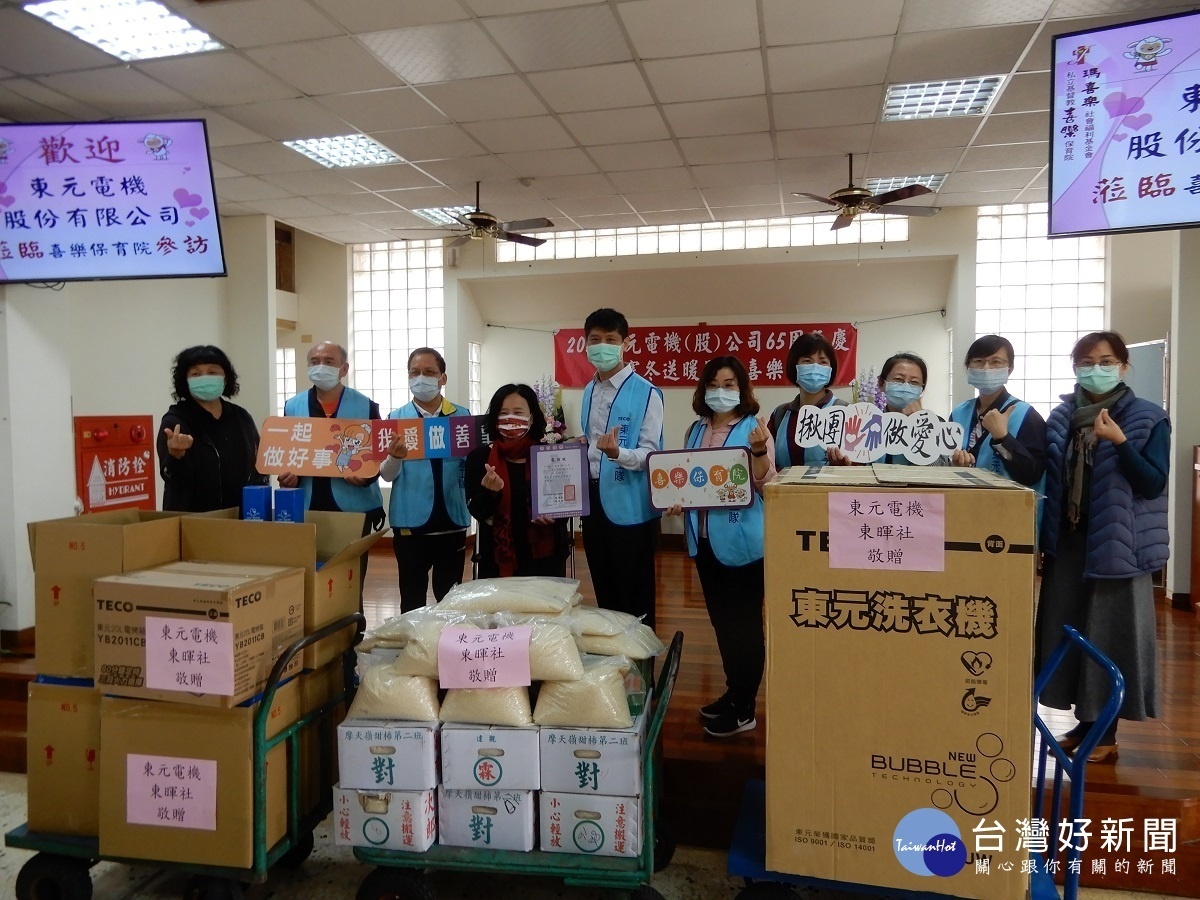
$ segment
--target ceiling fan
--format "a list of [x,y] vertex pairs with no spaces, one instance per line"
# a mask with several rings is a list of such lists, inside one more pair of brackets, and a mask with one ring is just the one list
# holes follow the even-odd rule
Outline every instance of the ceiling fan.
[[853,154],[848,154],[849,179],[847,187],[834,191],[827,197],[805,192],[793,192],[793,196],[803,197],[829,205],[838,207],[840,211],[830,230],[844,229],[861,212],[928,217],[940,212],[940,207],[888,205],[896,202],[931,193],[929,188],[920,184],[911,184],[874,196],[868,189],[853,185]]
[[[537,247],[546,242],[545,239],[530,236],[519,232],[553,227],[553,222],[546,218],[539,218],[502,222],[495,216],[481,209],[480,202],[480,182],[476,181],[476,209],[465,213],[454,213],[453,217],[461,227],[433,227],[443,235],[458,235],[445,249],[453,249],[462,246],[472,240],[480,240],[487,236]],[[425,234],[421,237],[404,238],[414,240],[427,239],[431,229],[412,229],[402,228],[395,231],[420,231]]]

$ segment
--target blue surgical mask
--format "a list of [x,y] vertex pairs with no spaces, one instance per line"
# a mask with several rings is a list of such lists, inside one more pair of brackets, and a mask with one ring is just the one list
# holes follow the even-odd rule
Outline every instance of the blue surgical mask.
[[430,402],[440,394],[440,379],[429,376],[418,376],[410,378],[409,383],[410,390],[416,399],[423,402]]
[[740,402],[740,392],[736,390],[720,388],[714,389],[710,388],[705,391],[705,404],[716,413],[728,412],[736,408]]
[[967,383],[979,390],[981,394],[990,394],[997,391],[1006,384],[1010,374],[1008,368],[994,369],[979,369],[967,368]]
[[1076,376],[1078,384],[1086,391],[1095,395],[1104,395],[1115,389],[1121,380],[1120,369],[1119,365],[1106,366],[1100,365],[1076,367]]
[[308,370],[308,376],[311,382],[319,389],[325,391],[331,390],[340,382],[340,369],[325,365],[311,365]]
[[809,394],[814,394],[828,386],[832,376],[832,370],[831,366],[813,363],[805,363],[796,365],[796,380],[799,387]]
[[586,346],[586,354],[589,360],[599,372],[606,372],[615,369],[621,361],[621,345],[598,343]]
[[211,401],[217,399],[225,392],[225,375],[203,375],[189,377],[187,380],[189,392],[194,399],[201,401]]
[[898,409],[903,409],[920,397],[924,387],[903,382],[885,382],[885,393],[889,406]]

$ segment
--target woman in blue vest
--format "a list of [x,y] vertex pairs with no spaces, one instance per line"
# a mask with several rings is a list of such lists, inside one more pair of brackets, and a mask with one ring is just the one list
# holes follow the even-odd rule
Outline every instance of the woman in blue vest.
[[1041,490],[1045,467],[1045,422],[1035,408],[1008,393],[1004,386],[1013,372],[1015,355],[1011,342],[999,335],[986,335],[976,339],[968,349],[966,356],[966,381],[979,392],[978,398],[962,402],[952,411],[951,420],[961,426],[964,432],[963,446],[952,454],[952,465],[988,469],[1018,483]]
[[[886,411],[911,415],[922,409],[921,399],[928,379],[927,365],[922,358],[909,352],[899,352],[885,361],[878,377],[878,383],[886,398]],[[908,465],[913,464],[902,454],[886,454],[879,461],[887,464]]]
[[821,334],[808,333],[800,336],[794,341],[786,359],[785,369],[790,379],[799,389],[797,396],[791,401],[776,408],[770,416],[768,427],[774,443],[774,463],[779,470],[793,465],[820,466],[830,463],[843,463],[846,457],[836,448],[802,447],[796,442],[795,423],[797,412],[801,406],[827,407],[845,405],[829,388],[837,374],[837,361],[834,348]]
[[[689,554],[694,558],[726,678],[726,693],[700,709],[706,735],[726,738],[756,728],[755,705],[765,663],[763,616],[764,585],[763,512],[762,487],[776,475],[771,434],[763,422],[755,418],[760,408],[754,397],[746,367],[734,356],[720,356],[709,361],[701,372],[692,405],[699,419],[690,426],[685,441],[687,448],[748,447],[751,453],[753,498],[752,506],[735,510],[686,511],[684,523]],[[668,513],[676,516],[683,511],[676,505]]]
[[[1115,332],[1095,332],[1080,338],[1071,353],[1078,384],[1047,419],[1046,494],[1040,532],[1044,563],[1038,610],[1036,646],[1039,670],[1061,638],[1063,625],[1071,624],[1115,663],[1124,676],[1126,692],[1119,718],[1138,720],[1157,717],[1157,677],[1152,573],[1164,567],[1168,557],[1168,479],[1170,455],[1170,423],[1164,409],[1138,397],[1122,382],[1130,363],[1125,341]],[[1063,749],[1074,751],[1088,735],[1108,695],[1108,681],[1099,668],[1072,654],[1066,658],[1040,697],[1050,708],[1073,709],[1079,724],[1058,740]],[[1087,757],[1090,763],[1111,763],[1117,759],[1116,726],[1114,722]]]

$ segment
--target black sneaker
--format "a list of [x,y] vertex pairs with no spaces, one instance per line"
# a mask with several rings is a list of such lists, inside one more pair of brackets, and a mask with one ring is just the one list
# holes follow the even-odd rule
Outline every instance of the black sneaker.
[[730,737],[756,728],[756,719],[751,715],[745,717],[732,711],[720,716],[704,726],[704,732],[710,736],[720,738]]
[[706,720],[714,720],[731,711],[733,707],[732,701],[727,693],[711,703],[704,706],[699,709],[700,717]]

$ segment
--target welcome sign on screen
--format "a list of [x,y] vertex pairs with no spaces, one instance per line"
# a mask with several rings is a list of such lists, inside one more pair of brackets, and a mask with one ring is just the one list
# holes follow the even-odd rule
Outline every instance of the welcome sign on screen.
[[224,275],[225,267],[204,120],[97,122],[89,123],[0,124],[0,283]]

